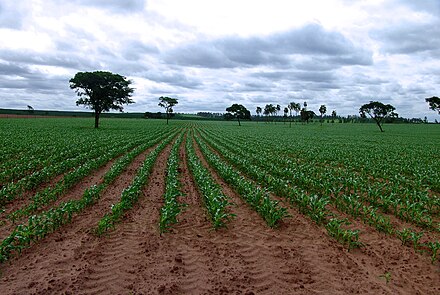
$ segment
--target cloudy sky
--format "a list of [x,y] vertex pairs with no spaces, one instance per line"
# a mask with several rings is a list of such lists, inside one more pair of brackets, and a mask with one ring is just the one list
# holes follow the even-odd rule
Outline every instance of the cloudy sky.
[[284,106],[291,101],[308,103],[309,108],[316,111],[322,103],[327,105],[328,113],[335,109],[340,115],[356,114],[361,105],[375,99],[394,105],[400,116],[438,118],[436,113],[428,109],[425,97],[440,96],[440,0],[306,0],[99,0],[0,0],[0,108],[25,109],[28,104],[37,109],[60,110],[85,110],[75,105],[76,97],[68,82],[78,71],[104,70],[121,74],[132,80],[135,90],[133,98],[136,103],[125,108],[129,112],[161,111],[157,105],[159,96],[171,96],[180,99],[175,112],[196,112],[201,111],[222,112],[233,103],[242,103],[254,113],[256,107],[271,103]]

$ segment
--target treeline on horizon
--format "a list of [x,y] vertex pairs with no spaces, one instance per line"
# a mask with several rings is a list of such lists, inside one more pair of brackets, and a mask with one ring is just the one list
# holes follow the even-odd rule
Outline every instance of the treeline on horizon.
[[[7,109],[0,109],[0,114],[8,115],[39,116],[45,116],[52,117],[56,116],[61,117],[93,117],[95,113],[84,111],[63,111],[43,110],[25,109],[27,110]],[[234,120],[229,113],[209,112],[197,112],[196,114],[184,113],[173,113],[169,115],[174,119],[181,120],[212,120],[225,121]],[[160,119],[166,119],[166,113],[162,112],[138,112],[134,113],[126,112],[121,113],[103,113],[101,117],[108,118],[127,118]],[[363,118],[358,115],[339,116],[333,117],[330,115],[323,116],[323,121],[329,123],[375,123],[371,118]],[[254,115],[247,121],[270,122],[289,122],[291,118],[293,122],[300,122],[302,117],[298,116],[286,117],[282,115],[278,115],[266,117]],[[400,123],[423,124],[429,123],[427,117],[423,118],[409,118],[399,117],[397,118],[387,118],[384,123]],[[309,122],[320,122],[321,118],[320,117],[316,117]],[[434,123],[439,123],[436,118]]]

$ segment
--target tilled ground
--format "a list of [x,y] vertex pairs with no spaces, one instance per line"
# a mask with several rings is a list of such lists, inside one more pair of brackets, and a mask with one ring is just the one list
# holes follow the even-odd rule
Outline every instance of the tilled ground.
[[[429,257],[416,253],[408,247],[402,247],[398,240],[381,234],[359,223],[357,227],[363,230],[362,240],[366,242],[366,248],[349,251],[330,238],[324,230],[293,209],[288,209],[291,216],[277,229],[270,229],[256,212],[243,202],[237,194],[211,169],[212,175],[235,204],[231,209],[236,216],[227,227],[214,232],[208,219],[200,196],[188,168],[183,144],[180,150],[180,170],[185,196],[179,199],[187,205],[170,233],[160,235],[158,228],[159,211],[163,201],[166,162],[171,145],[160,154],[149,181],[138,204],[129,212],[115,230],[103,237],[94,236],[93,229],[99,220],[119,198],[123,189],[128,186],[145,157],[146,152],[137,157],[124,173],[107,189],[98,203],[74,218],[73,222],[30,248],[1,267],[0,294],[342,294],[440,294],[440,265],[431,265]],[[389,283],[382,277],[386,272],[391,275]],[[197,149],[199,156],[207,167],[207,163]]]

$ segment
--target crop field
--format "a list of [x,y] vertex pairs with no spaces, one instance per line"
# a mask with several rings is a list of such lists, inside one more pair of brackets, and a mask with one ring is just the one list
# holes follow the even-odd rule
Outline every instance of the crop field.
[[440,294],[440,127],[433,124],[407,125],[385,125],[383,134],[374,124],[320,124],[245,122],[239,127],[236,122],[176,121],[123,119],[102,119],[100,129],[94,129],[91,118],[0,118],[0,294],[385,294]]

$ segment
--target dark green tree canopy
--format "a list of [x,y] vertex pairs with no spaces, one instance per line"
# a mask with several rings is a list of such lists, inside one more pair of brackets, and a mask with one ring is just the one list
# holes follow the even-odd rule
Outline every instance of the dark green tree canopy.
[[175,98],[165,97],[161,96],[159,99],[160,101],[158,105],[164,108],[165,108],[167,120],[167,124],[170,117],[171,113],[173,113],[173,107],[178,104],[178,100]]
[[308,120],[314,119],[312,118],[316,115],[315,114],[313,111],[309,111],[305,109],[307,108],[303,108],[300,113],[301,119],[302,120],[308,123],[310,121]]
[[321,112],[321,117],[326,113],[327,109],[325,105],[321,105],[319,109],[320,114]]
[[262,113],[262,108],[258,106],[257,106],[256,110],[256,114],[259,115]]
[[227,108],[226,109],[227,112],[232,114],[233,116],[237,118],[239,125],[240,126],[241,126],[240,119],[250,119],[250,111],[246,109],[247,108],[240,104],[233,104],[233,105]]
[[78,72],[73,78],[69,80],[70,84],[70,88],[75,90],[79,98],[76,102],[76,105],[83,105],[95,111],[95,127],[98,128],[99,117],[102,112],[106,112],[112,110],[116,110],[123,111],[123,104],[130,104],[135,102],[130,97],[134,90],[134,89],[130,87],[131,81],[120,75],[104,71],[97,71],[93,72]]
[[388,117],[396,117],[399,115],[393,111],[395,111],[395,107],[389,104],[386,105],[380,102],[376,101],[370,101],[370,103],[362,105],[360,109],[359,110],[361,117],[365,118],[367,113],[374,121],[375,121],[382,133],[383,131],[382,127],[381,125],[384,119]]
[[440,113],[440,98],[435,96],[429,98],[425,98],[425,101],[429,103],[430,109],[435,110],[433,111],[438,111],[439,115]]
[[276,113],[277,109],[273,104],[267,104],[264,109],[264,115],[268,116]]

